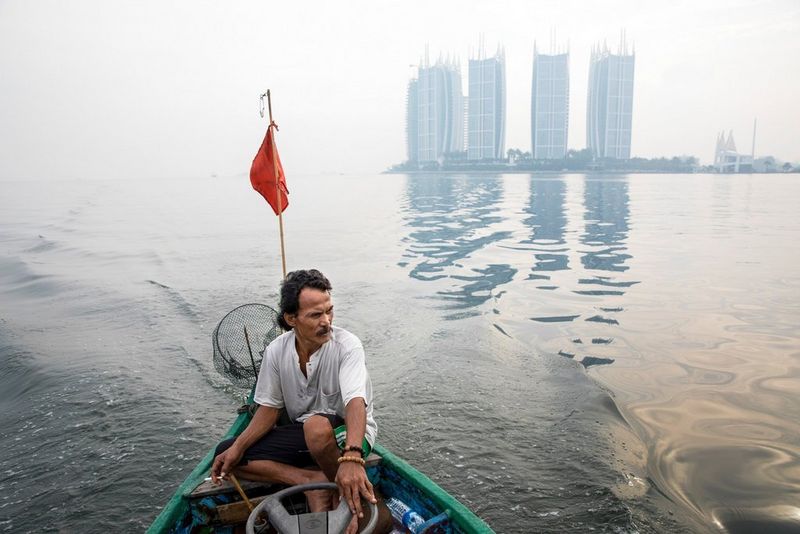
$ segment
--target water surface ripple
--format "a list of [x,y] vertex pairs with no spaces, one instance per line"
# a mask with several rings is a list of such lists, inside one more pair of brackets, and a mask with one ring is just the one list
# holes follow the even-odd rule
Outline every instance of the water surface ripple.
[[[471,507],[499,532],[800,532],[800,305],[800,251],[796,210],[800,182],[790,176],[632,175],[427,175],[291,176],[292,204],[285,217],[289,268],[317,266],[333,279],[338,323],[363,338],[373,381],[381,441]],[[275,304],[280,265],[276,221],[244,179],[145,182],[81,181],[46,184],[0,182],[0,503],[0,531],[142,531],[176,486],[225,431],[241,395],[216,375],[211,364],[210,335],[217,321],[234,306],[253,301]]]

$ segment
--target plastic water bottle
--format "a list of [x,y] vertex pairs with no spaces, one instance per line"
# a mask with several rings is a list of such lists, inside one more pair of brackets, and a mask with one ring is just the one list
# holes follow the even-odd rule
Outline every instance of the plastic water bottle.
[[425,523],[425,519],[403,502],[393,497],[386,500],[385,502],[393,517],[413,534],[418,534],[421,529],[421,526]]

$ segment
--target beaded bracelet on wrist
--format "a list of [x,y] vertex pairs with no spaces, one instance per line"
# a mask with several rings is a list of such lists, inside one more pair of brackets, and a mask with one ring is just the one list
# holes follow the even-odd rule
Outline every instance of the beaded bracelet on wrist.
[[342,456],[336,460],[340,464],[344,462],[354,462],[358,463],[362,466],[365,466],[366,463],[364,459],[359,457],[349,456]]

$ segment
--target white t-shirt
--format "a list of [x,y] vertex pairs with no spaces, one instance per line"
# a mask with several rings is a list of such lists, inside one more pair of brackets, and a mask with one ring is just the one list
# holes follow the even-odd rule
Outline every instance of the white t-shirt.
[[266,350],[255,391],[254,399],[257,404],[279,409],[285,408],[292,421],[303,422],[315,414],[337,414],[344,419],[346,403],[359,396],[365,400],[367,420],[365,437],[372,447],[377,434],[377,426],[373,418],[372,393],[371,381],[366,369],[364,349],[359,339],[348,331],[334,326],[331,333],[331,339],[320,347],[311,357],[306,367],[307,377],[301,372],[295,344],[295,334],[293,330],[283,334],[270,343]]

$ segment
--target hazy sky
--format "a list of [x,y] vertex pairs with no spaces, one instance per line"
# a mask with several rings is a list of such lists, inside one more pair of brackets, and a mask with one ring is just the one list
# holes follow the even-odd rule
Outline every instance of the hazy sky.
[[585,116],[589,53],[592,44],[605,40],[615,48],[623,28],[636,50],[632,154],[645,157],[691,154],[709,162],[718,131],[732,129],[739,149],[749,153],[754,117],[758,118],[756,153],[800,162],[800,3],[796,1],[505,1],[206,2],[192,1],[62,1],[0,0],[0,179],[184,177],[246,174],[267,125],[258,115],[258,95],[270,87],[279,131],[278,145],[287,175],[315,172],[376,172],[405,159],[405,100],[407,83],[428,44],[432,60],[440,54],[460,57],[466,89],[466,62],[482,35],[488,51],[505,46],[508,93],[506,147],[530,150],[530,91],[534,40],[547,52],[554,31],[559,45],[569,43],[571,84],[569,147],[585,148]]

